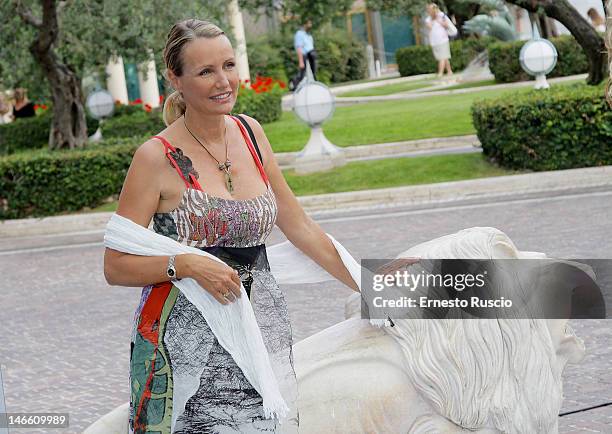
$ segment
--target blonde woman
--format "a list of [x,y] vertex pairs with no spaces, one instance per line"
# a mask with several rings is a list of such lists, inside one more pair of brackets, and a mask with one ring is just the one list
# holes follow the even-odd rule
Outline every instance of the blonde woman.
[[589,17],[593,26],[598,32],[602,32],[602,33],[606,31],[605,19],[601,16],[595,8],[591,8],[586,12]]
[[453,74],[450,62],[451,55],[450,48],[450,43],[447,29],[449,25],[445,14],[441,12],[438,6],[432,3],[427,6],[427,16],[425,20],[425,24],[429,32],[429,41],[435,58],[438,62],[438,78],[443,76],[445,69],[448,75]]
[[[174,24],[169,34],[164,52],[168,78],[175,92],[166,99],[163,118],[168,127],[139,147],[134,156],[121,193],[117,213],[145,227],[153,220],[153,230],[182,243],[205,250],[225,261],[221,263],[199,255],[143,257],[106,249],[104,270],[108,284],[125,286],[144,286],[139,307],[136,312],[130,358],[130,429],[134,432],[192,433],[201,432],[276,432],[276,420],[264,418],[262,398],[249,382],[230,354],[221,346],[200,312],[173,284],[176,279],[193,278],[221,304],[233,303],[240,295],[241,282],[246,290],[271,359],[283,367],[285,380],[296,382],[291,353],[292,337],[286,302],[269,268],[264,245],[275,223],[292,243],[339,280],[358,291],[331,241],[317,224],[306,215],[285,181],[262,127],[255,119],[228,115],[236,102],[239,80],[234,52],[230,41],[219,27],[206,21],[191,19]],[[295,413],[288,425],[298,425]]]

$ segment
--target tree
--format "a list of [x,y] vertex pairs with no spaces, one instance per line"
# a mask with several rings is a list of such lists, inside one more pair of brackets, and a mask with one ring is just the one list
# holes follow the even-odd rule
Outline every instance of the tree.
[[348,12],[355,0],[338,0],[334,1],[326,0],[286,0],[282,1],[274,0],[240,0],[240,6],[253,13],[260,13],[261,9],[274,10],[280,10],[285,17],[291,17],[302,22],[308,19],[312,20],[314,28],[317,28],[329,22],[335,16],[340,13]]
[[556,20],[563,24],[571,33],[582,48],[589,60],[589,75],[587,80],[587,84],[596,85],[600,83],[604,80],[607,67],[605,51],[606,49],[604,41],[593,27],[567,0],[507,0],[508,2],[521,7],[532,13],[544,12],[547,16]]
[[12,0],[0,2],[0,15],[8,18],[0,35],[0,71],[3,86],[24,85],[48,94],[52,101],[53,115],[49,144],[52,149],[83,147],[86,141],[85,111],[81,83],[85,74],[103,70],[110,56],[117,53],[134,62],[140,62],[148,59],[149,48],[154,51],[158,64],[167,33],[173,23],[181,19],[192,17],[204,17],[223,25],[223,0],[207,1],[205,7],[189,0],[104,0],[100,1],[82,0],[63,1],[51,0]]
[[[432,0],[366,0],[368,7],[374,10],[380,10],[392,15],[422,16],[425,12],[427,4],[432,3]],[[464,36],[463,23],[464,23],[482,11],[482,5],[475,1],[467,0],[443,0],[435,2],[449,15],[455,17],[457,28],[461,36]]]

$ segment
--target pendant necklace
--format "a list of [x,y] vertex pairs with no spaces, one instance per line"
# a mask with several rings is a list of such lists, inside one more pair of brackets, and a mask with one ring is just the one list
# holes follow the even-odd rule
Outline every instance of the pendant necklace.
[[[186,116],[183,117],[185,127],[190,134],[207,152],[213,159],[217,162],[219,170],[224,172],[225,178],[225,182],[227,190],[231,193],[233,192],[233,185],[231,175],[231,162],[228,157],[227,130],[227,126],[225,125],[224,135],[225,141],[224,139],[226,151],[225,160],[223,164],[217,159],[214,156],[209,150],[191,131],[188,127],[186,121]],[[205,139],[203,140],[207,143]]]

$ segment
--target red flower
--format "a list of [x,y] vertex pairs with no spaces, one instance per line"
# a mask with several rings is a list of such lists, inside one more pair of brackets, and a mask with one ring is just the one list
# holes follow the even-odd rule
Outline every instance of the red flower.
[[149,112],[153,109],[152,108],[149,104],[145,104],[144,106],[144,110],[148,112]]
[[142,100],[141,98],[137,98],[137,99],[133,101],[133,104],[142,104]]
[[47,110],[48,108],[46,104],[42,104],[40,107],[44,110]]
[[159,103],[161,104],[163,102],[164,98],[163,94],[162,96],[161,94],[159,97]]
[[285,89],[287,87],[285,83],[281,81],[279,81],[279,86],[283,89]]
[[34,107],[35,110],[38,110],[40,106],[37,104],[35,104]]
[[273,78],[269,77],[265,80],[265,85],[269,85],[272,84],[272,79]]
[[241,89],[245,89],[247,87],[243,84],[239,87],[241,87]]

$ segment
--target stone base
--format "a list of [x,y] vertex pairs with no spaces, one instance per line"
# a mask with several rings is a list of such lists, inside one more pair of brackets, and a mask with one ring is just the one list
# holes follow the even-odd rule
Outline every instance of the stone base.
[[303,151],[298,154],[293,164],[296,173],[301,175],[315,172],[328,170],[346,164],[345,151],[332,143],[324,136],[321,126],[316,126],[312,128],[311,136]]

